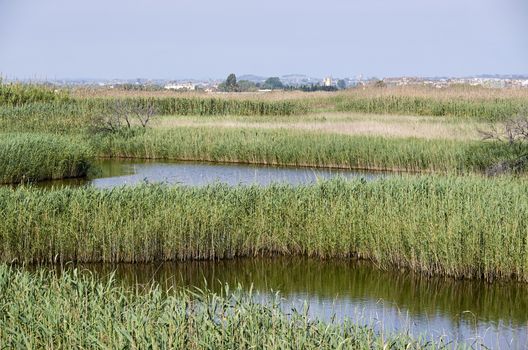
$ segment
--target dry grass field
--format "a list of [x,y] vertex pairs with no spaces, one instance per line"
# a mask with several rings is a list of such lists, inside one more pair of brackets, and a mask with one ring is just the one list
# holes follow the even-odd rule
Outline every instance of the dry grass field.
[[265,129],[285,129],[345,135],[356,135],[381,136],[394,138],[409,137],[428,139],[475,140],[481,137],[478,130],[484,130],[490,127],[487,123],[468,121],[453,121],[448,118],[411,116],[373,115],[359,113],[335,112],[327,112],[297,116],[279,117],[268,117],[250,118],[242,116],[196,117],[164,116],[154,122],[153,127],[161,129],[183,127],[240,128]]

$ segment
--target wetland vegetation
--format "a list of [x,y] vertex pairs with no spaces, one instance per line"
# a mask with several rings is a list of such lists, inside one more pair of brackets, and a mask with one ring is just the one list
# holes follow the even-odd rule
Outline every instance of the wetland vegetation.
[[16,183],[25,182],[29,183],[37,181],[82,177],[86,176],[90,168],[90,152],[86,146],[70,139],[42,134],[15,134],[11,133],[2,135],[0,139],[0,183]]
[[2,266],[0,272],[0,307],[3,311],[0,318],[0,343],[9,348],[138,348],[201,349],[221,348],[312,349],[358,348],[371,349],[401,349],[442,348],[447,343],[441,340],[433,342],[403,334],[380,333],[367,326],[360,326],[349,320],[338,322],[327,322],[310,319],[303,308],[286,313],[281,309],[279,296],[267,304],[257,303],[251,295],[237,290],[231,291],[227,288],[220,295],[192,289],[164,292],[155,283],[143,291],[118,287],[113,280],[103,283],[94,277],[78,274],[76,270],[58,276],[51,272],[29,273]]
[[[391,335],[347,321],[339,324],[311,320],[301,313],[288,314],[275,306],[255,303],[244,293],[216,296],[211,292],[198,293],[188,290],[170,294],[154,286],[145,293],[70,273],[55,277],[51,272],[30,273],[6,265],[67,262],[135,263],[267,257],[364,260],[383,270],[403,269],[427,276],[506,283],[528,282],[528,193],[523,167],[518,167],[515,174],[493,177],[484,176],[493,165],[515,162],[526,155],[526,142],[480,141],[477,129],[493,129],[524,112],[528,99],[527,91],[455,87],[437,90],[428,88],[363,88],[331,93],[274,92],[267,94],[219,94],[94,90],[57,90],[45,87],[0,84],[0,183],[15,183],[87,176],[99,159],[160,159],[328,168],[393,170],[422,173],[373,181],[336,179],[307,185],[237,186],[217,184],[200,187],[153,185],[100,189],[94,187],[41,189],[30,186],[0,187],[0,289],[2,308],[11,310],[0,317],[0,339],[15,347],[142,346],[186,345],[193,348],[259,344],[280,349],[284,344],[309,347],[409,348],[442,347],[445,343],[417,340],[403,333]],[[125,106],[129,114],[147,108],[155,111],[148,127],[142,118],[120,120],[116,128],[101,128],[107,116],[116,117],[116,106]],[[142,327],[144,319],[155,320],[149,327]],[[78,314],[78,306],[89,312]]]
[[47,190],[28,188],[0,189],[0,214],[4,218],[0,224],[1,260],[5,262],[143,262],[200,259],[218,259],[266,255],[304,255],[322,258],[358,258],[370,260],[385,269],[402,267],[432,275],[441,275],[459,278],[481,278],[491,281],[501,278],[511,278],[525,281],[528,277],[528,247],[526,243],[528,214],[527,187],[521,182],[511,178],[491,180],[474,177],[446,177],[425,176],[381,179],[370,182],[358,180],[333,180],[305,186],[233,187],[221,184],[195,188],[160,186],[156,185],[104,190],[90,188]]

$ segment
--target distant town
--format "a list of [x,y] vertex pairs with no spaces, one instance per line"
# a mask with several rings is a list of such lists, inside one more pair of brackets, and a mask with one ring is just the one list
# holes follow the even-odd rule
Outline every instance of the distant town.
[[[328,76],[321,78],[316,78],[301,74],[290,74],[278,77],[263,77],[255,75],[241,75],[235,78],[236,90],[229,91],[244,91],[263,92],[280,89],[285,90],[299,90],[312,91],[323,90],[332,91],[356,87],[374,85],[382,87],[405,86],[429,86],[440,89],[455,85],[461,85],[480,86],[490,88],[528,88],[528,76],[522,75],[484,75],[469,77],[390,77],[382,78],[357,76],[353,78],[339,78]],[[131,79],[87,79],[38,79],[28,80],[4,79],[4,81],[12,81],[42,83],[58,86],[73,87],[80,86],[137,90],[161,90],[219,92],[226,91],[226,79],[145,79],[141,78]]]

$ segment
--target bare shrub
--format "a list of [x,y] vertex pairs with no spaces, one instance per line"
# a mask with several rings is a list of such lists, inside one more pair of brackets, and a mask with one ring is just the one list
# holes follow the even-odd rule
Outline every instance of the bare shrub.
[[128,103],[125,101],[117,100],[107,109],[109,110],[96,114],[91,120],[91,126],[93,131],[100,132],[115,133],[138,126],[139,126],[145,129],[156,113],[156,108],[152,103],[148,102],[144,104],[136,104]]
[[514,157],[511,159],[502,160],[488,168],[486,172],[489,176],[494,176],[512,172],[519,172],[525,169],[528,164],[528,111],[520,114],[516,117],[508,120],[499,125],[491,125],[489,130],[479,130],[483,140],[489,140],[501,143],[507,145],[511,153]]

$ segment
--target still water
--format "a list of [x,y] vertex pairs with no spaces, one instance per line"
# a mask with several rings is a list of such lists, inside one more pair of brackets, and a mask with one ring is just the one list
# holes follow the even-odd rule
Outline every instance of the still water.
[[133,288],[157,281],[163,288],[196,287],[219,291],[226,282],[232,287],[239,284],[245,288],[252,287],[259,295],[259,300],[271,298],[277,290],[283,298],[283,308],[288,313],[293,307],[302,310],[305,300],[309,308],[309,316],[329,321],[334,317],[338,321],[346,317],[385,331],[408,331],[413,335],[436,339],[443,336],[447,339],[472,344],[475,348],[481,343],[491,348],[510,349],[528,349],[528,288],[527,284],[507,282],[485,283],[481,281],[456,281],[452,279],[434,278],[402,271],[382,271],[367,263],[348,260],[334,260],[326,261],[304,258],[255,258],[220,261],[150,264],[92,264],[80,266],[104,277],[115,271],[117,282]]
[[[293,308],[300,310],[307,301],[310,317],[327,320],[349,318],[385,331],[409,332],[413,335],[431,338],[443,337],[449,340],[464,342],[476,348],[483,344],[489,348],[508,349],[528,349],[528,284],[508,282],[456,281],[451,279],[431,278],[400,271],[380,271],[370,264],[344,260],[325,261],[296,258],[280,258],[270,259],[259,258],[225,261],[152,264],[88,265],[81,266],[104,277],[115,270],[118,282],[133,287],[158,281],[163,288],[194,287],[218,290],[227,282],[231,287],[240,284],[246,288],[253,286],[261,299],[271,298],[277,290],[284,299],[282,306],[287,313]],[[304,184],[334,177],[373,179],[389,175],[385,173],[338,170],[202,163],[106,160],[98,162],[99,172],[90,178],[47,182],[37,185],[46,187],[91,185],[100,188],[110,188],[125,185],[134,185],[146,182],[200,186],[218,182],[231,185],[250,184],[268,185],[272,183]]]
[[322,179],[327,179],[339,176],[345,178],[360,178],[371,179],[387,175],[387,173],[379,172],[354,171],[348,170],[261,166],[257,165],[222,164],[214,163],[180,162],[160,161],[123,160],[103,160],[96,163],[98,171],[88,179],[74,179],[47,181],[36,184],[42,187],[91,185],[100,188],[110,188],[125,185],[135,185],[146,182],[153,183],[180,184],[194,186],[200,186],[218,182],[233,185],[244,185],[257,184],[266,186],[272,183],[285,183],[295,185],[312,183]]

